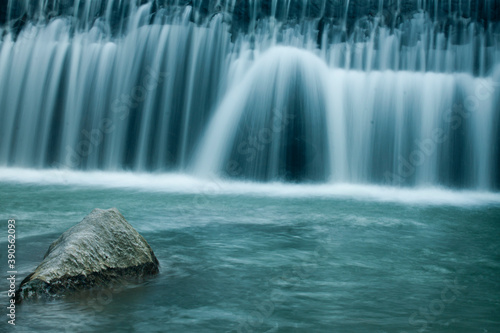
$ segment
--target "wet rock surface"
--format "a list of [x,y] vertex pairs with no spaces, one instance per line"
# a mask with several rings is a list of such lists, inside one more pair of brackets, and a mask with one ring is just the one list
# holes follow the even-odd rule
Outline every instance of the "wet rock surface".
[[57,297],[66,293],[103,286],[121,279],[138,279],[157,274],[159,270],[159,263],[151,248],[143,237],[130,225],[115,207],[107,210],[95,209],[79,223],[66,231],[55,241],[51,244],[41,263],[35,270],[23,280],[16,295],[18,300],[46,298]]

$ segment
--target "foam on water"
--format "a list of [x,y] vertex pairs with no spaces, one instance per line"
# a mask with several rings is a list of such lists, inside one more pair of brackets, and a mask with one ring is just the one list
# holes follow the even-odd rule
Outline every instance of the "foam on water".
[[218,178],[197,178],[190,175],[177,173],[156,174],[131,172],[74,171],[66,170],[43,170],[12,168],[0,168],[0,183],[68,186],[124,189],[136,189],[145,191],[170,193],[189,194],[204,196],[233,195],[268,197],[295,198],[309,197],[347,199],[411,204],[464,206],[489,205],[500,205],[500,194],[492,192],[453,190],[437,187],[408,188],[359,184],[334,183],[322,184],[295,184],[275,182],[269,183],[263,183],[231,180]]
[[[333,1],[343,8],[340,18],[318,0],[291,1],[285,15],[279,1],[243,1],[228,7],[212,1],[214,13],[205,20],[198,17],[203,8],[186,2],[151,1],[10,1],[5,9],[7,22],[0,26],[0,167],[65,168],[76,170],[132,170],[136,172],[180,172],[200,176],[206,174],[251,181],[331,182],[362,183],[375,185],[434,186],[496,192],[500,189],[500,115],[500,45],[495,37],[499,22],[484,24],[481,12],[471,21],[460,15],[472,10],[471,6],[448,8],[432,1],[421,4],[392,22],[384,14],[400,12],[383,1],[368,17],[353,15],[353,2]],[[253,3],[246,32],[236,22],[243,3]],[[454,19],[436,14],[444,10],[458,13]],[[260,6],[273,10],[261,17]]]

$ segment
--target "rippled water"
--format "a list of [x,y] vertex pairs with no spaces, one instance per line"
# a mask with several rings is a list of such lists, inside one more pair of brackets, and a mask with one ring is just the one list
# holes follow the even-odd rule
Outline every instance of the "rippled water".
[[[357,194],[318,187],[317,195],[313,196],[314,185],[285,185],[268,185],[206,182],[204,187],[175,175],[150,185],[146,176],[109,173],[107,183],[103,175],[101,185],[86,178],[87,187],[78,183],[78,173],[70,173],[56,180],[50,173],[37,172],[35,179],[27,172],[8,178],[4,171],[0,185],[1,228],[6,236],[6,218],[17,218],[18,283],[40,262],[50,243],[69,227],[77,223],[94,208],[117,207],[127,219],[149,242],[161,263],[161,274],[138,285],[93,293],[43,304],[24,304],[17,308],[16,331],[30,332],[85,331],[120,332],[134,331],[205,332],[495,332],[500,324],[500,245],[500,207],[498,194],[484,194],[435,190],[402,190],[357,186]],[[3,249],[0,266],[3,276],[6,271],[6,258]],[[5,248],[6,241],[2,236],[0,248]]]

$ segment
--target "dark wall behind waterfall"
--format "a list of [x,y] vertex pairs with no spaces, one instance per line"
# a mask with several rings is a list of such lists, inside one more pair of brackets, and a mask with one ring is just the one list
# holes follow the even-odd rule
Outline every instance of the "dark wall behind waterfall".
[[[101,16],[108,15],[115,23],[119,25],[118,21],[129,15],[129,10],[131,6],[153,2],[152,13],[163,11],[175,11],[177,7],[192,6],[194,10],[192,20],[199,22],[211,17],[214,13],[221,12],[228,13],[231,17],[231,21],[241,27],[247,28],[251,22],[266,17],[272,16],[280,20],[301,20],[309,18],[321,18],[339,20],[349,19],[346,24],[351,25],[362,16],[369,16],[373,17],[382,12],[386,21],[404,19],[422,10],[428,13],[433,18],[437,20],[449,20],[453,18],[472,19],[476,21],[497,21],[500,17],[499,9],[500,2],[496,0],[431,0],[427,1],[411,0],[387,0],[383,1],[375,0],[291,0],[287,1],[265,0],[159,0],[152,1],[144,0],[129,1],[107,0],[80,1],[68,0],[25,0],[7,1],[3,0],[0,7],[0,19],[3,24],[10,18],[15,19],[24,17],[28,20],[39,19],[48,19],[62,15],[76,15],[79,19],[94,20]],[[86,22],[79,22],[79,26],[85,26]]]
[[165,0],[149,1],[87,0],[21,0],[0,2],[0,165],[14,167],[157,171],[182,171],[204,176],[223,176],[261,181],[355,182],[401,186],[436,186],[496,190],[500,189],[500,0],[440,1],[254,0],[203,1]]

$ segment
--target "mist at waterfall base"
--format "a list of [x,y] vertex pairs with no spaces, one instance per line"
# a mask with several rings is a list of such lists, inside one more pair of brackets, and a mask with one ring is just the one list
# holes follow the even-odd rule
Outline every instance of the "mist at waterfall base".
[[[18,283],[38,265],[51,242],[93,209],[117,207],[153,248],[161,264],[160,276],[120,290],[94,291],[77,296],[17,306],[15,330],[22,332],[158,332],[495,332],[500,326],[500,225],[500,49],[499,0],[405,1],[268,0],[228,1],[13,0],[0,4],[0,228],[7,231],[7,220],[15,217]],[[7,272],[5,252],[1,251],[0,271]],[[0,238],[0,248],[6,248],[6,239]],[[1,294],[0,303],[7,304],[6,294]]]

